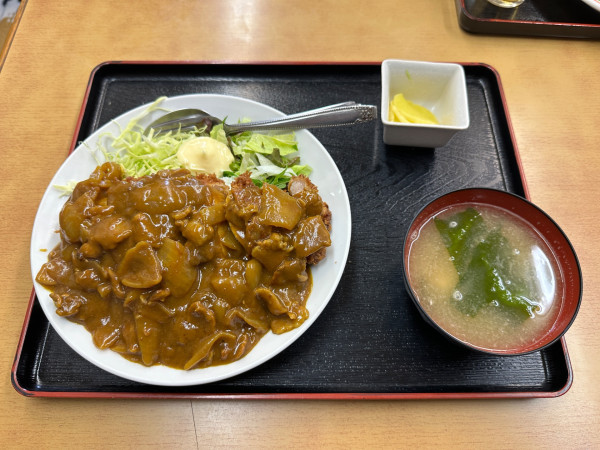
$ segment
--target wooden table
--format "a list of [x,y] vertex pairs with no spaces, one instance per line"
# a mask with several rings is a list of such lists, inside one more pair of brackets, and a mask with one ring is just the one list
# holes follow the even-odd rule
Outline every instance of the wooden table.
[[[600,373],[598,318],[600,314],[600,241],[598,237],[600,182],[600,42],[569,39],[507,37],[468,34],[459,28],[453,0],[394,1],[329,0],[294,2],[267,0],[144,1],[90,0],[83,2],[28,1],[0,74],[1,232],[0,268],[2,286],[0,348],[0,440],[6,447],[140,447],[147,444],[165,448],[323,446],[334,447],[407,446],[438,446],[588,448],[600,446]],[[68,151],[90,73],[100,62],[115,60],[377,62],[387,58],[488,63],[500,72],[532,200],[554,217],[570,238],[579,255],[584,275],[584,297],[579,316],[566,336],[574,374],[573,387],[559,398],[527,400],[359,401],[78,400],[25,398],[16,393],[10,382],[10,372],[32,285],[29,264],[30,230],[41,195]]]

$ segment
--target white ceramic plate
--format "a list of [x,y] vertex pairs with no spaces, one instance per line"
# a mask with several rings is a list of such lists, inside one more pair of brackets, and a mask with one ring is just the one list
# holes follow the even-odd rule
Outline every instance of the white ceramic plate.
[[589,6],[598,11],[600,11],[600,0],[581,0],[584,2]]
[[[42,199],[33,227],[31,246],[31,265],[37,297],[50,323],[65,342],[84,358],[102,369],[129,380],[156,385],[173,386],[197,385],[217,381],[243,373],[265,362],[285,349],[303,334],[323,311],[333,294],[343,273],[349,251],[351,230],[351,215],[348,195],[341,175],[329,153],[312,134],[304,130],[296,133],[302,161],[314,168],[310,178],[317,186],[322,197],[328,204],[332,212],[332,246],[328,249],[326,258],[313,268],[313,290],[306,304],[310,315],[302,326],[282,335],[276,335],[270,332],[242,359],[226,365],[186,371],[160,366],[147,367],[129,361],[111,350],[100,350],[94,346],[90,335],[83,327],[57,315],[48,291],[34,280],[41,266],[47,261],[48,252],[60,242],[57,234],[59,213],[66,200],[54,186],[63,185],[70,181],[87,179],[97,165],[97,161],[90,150],[95,148],[100,135],[107,132],[117,133],[119,124],[123,126],[146,109],[148,105],[144,105],[122,115],[99,129],[70,155],[53,178]],[[168,98],[162,103],[163,107],[173,110],[185,108],[197,108],[205,110],[218,117],[226,117],[233,122],[243,118],[259,120],[285,115],[266,105],[242,98],[228,96],[195,94]],[[139,124],[145,126],[164,112],[156,111]]]

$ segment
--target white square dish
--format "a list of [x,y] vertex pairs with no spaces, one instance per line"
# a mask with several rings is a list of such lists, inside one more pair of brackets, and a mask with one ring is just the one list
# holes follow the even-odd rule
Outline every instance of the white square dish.
[[[382,90],[381,119],[383,123],[383,140],[388,145],[435,148],[444,146],[456,132],[469,128],[469,113],[465,74],[462,66],[458,64],[389,59],[382,62]],[[403,93],[406,99],[430,110],[438,118],[439,124],[403,123],[389,120],[389,105],[394,96]]]

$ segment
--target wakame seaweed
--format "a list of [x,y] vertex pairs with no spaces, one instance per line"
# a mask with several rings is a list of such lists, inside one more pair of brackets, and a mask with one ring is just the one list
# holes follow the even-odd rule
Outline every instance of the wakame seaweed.
[[532,316],[538,304],[527,297],[525,280],[509,264],[511,257],[511,247],[508,241],[498,228],[488,228],[480,213],[472,207],[451,216],[447,219],[433,219],[458,273],[459,279],[452,301],[461,312],[474,317],[482,307],[490,303],[507,306],[524,317]]

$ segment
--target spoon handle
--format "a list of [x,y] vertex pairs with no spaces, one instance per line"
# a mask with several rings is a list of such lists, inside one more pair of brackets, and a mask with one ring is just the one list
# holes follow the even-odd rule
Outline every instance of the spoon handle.
[[260,121],[235,124],[224,124],[224,129],[227,134],[233,134],[253,130],[285,130],[290,131],[311,128],[321,128],[356,124],[368,122],[377,118],[377,107],[370,105],[357,104],[352,101],[294,114],[282,118]]

